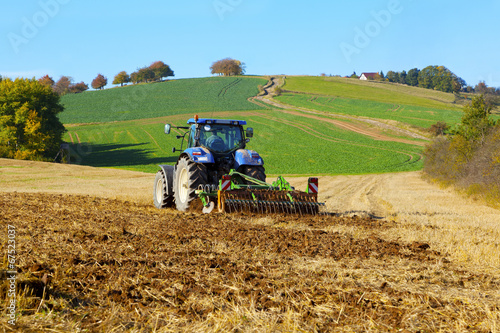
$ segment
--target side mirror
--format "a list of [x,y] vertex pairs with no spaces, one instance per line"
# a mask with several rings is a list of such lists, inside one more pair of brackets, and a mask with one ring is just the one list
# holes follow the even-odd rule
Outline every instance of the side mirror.
[[170,134],[171,129],[171,125],[170,124],[166,124],[165,127],[164,132],[165,130],[165,134]]
[[253,137],[254,131],[253,133],[253,128],[250,127],[246,129],[246,137],[251,138]]

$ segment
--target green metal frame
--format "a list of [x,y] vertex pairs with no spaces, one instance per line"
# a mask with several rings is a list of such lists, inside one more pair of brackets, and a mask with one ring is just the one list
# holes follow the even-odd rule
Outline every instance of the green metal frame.
[[[290,203],[294,203],[295,201],[293,197],[289,192],[294,191],[294,187],[291,186],[289,182],[285,180],[284,176],[279,176],[276,181],[271,184],[254,178],[236,171],[233,168],[228,174],[231,178],[230,190],[241,190],[245,189],[254,190],[270,190],[288,192],[287,195],[290,201]],[[196,194],[198,195],[202,202],[204,207],[208,207],[210,203],[210,197],[217,197],[217,191],[211,192],[207,192],[203,190],[196,190]],[[254,184],[238,184],[233,181],[237,179],[242,179]],[[223,179],[219,180],[219,189],[221,188]],[[257,199],[253,193],[251,193],[254,201],[257,201]]]

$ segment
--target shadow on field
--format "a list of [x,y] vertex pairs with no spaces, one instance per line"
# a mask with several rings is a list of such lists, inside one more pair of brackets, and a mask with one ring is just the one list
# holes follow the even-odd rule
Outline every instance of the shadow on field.
[[97,144],[83,143],[70,145],[71,163],[96,167],[115,167],[132,166],[173,163],[177,161],[178,156],[165,156],[173,153],[162,150],[156,150],[141,148],[142,146],[149,145],[149,143],[125,144]]

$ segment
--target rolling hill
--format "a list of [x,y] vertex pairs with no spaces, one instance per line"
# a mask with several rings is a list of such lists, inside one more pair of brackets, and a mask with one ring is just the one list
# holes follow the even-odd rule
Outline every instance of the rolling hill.
[[110,122],[151,118],[169,115],[211,111],[249,110],[261,108],[247,101],[248,98],[257,94],[258,90],[257,86],[265,84],[267,80],[256,77],[213,77],[209,78],[181,79],[162,82],[121,87],[97,91],[91,91],[78,94],[70,94],[63,96],[62,103],[66,108],[65,112],[60,115],[60,119],[64,124],[81,123]]
[[[175,80],[166,82],[124,87],[65,96],[62,100],[67,110],[60,116],[68,130],[64,139],[71,144],[71,153],[74,163],[93,166],[118,168],[154,173],[158,164],[175,162],[178,155],[170,152],[172,147],[180,148],[180,143],[173,135],[167,136],[163,133],[163,124],[185,125],[187,119],[196,113],[203,117],[243,119],[248,120],[248,126],[254,127],[256,135],[249,144],[249,148],[259,151],[264,158],[267,173],[271,175],[340,174],[355,174],[378,173],[418,170],[422,168],[422,142],[382,128],[357,121],[356,117],[391,120],[404,125],[425,128],[439,120],[455,123],[460,119],[461,113],[448,94],[414,88],[335,78],[305,77],[287,77],[284,89],[290,91],[274,99],[302,112],[284,112],[273,107],[254,104],[247,100],[258,93],[258,85],[263,85],[268,81],[257,77],[214,77],[208,78]],[[315,112],[314,116],[303,113],[304,108]],[[347,114],[349,119],[337,118]]]

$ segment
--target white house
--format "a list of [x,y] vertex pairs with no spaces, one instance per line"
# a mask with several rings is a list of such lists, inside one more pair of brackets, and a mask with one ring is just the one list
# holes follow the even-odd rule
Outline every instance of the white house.
[[379,74],[375,72],[373,73],[362,73],[360,77],[358,78],[361,80],[367,80],[372,79],[370,80],[376,79]]

